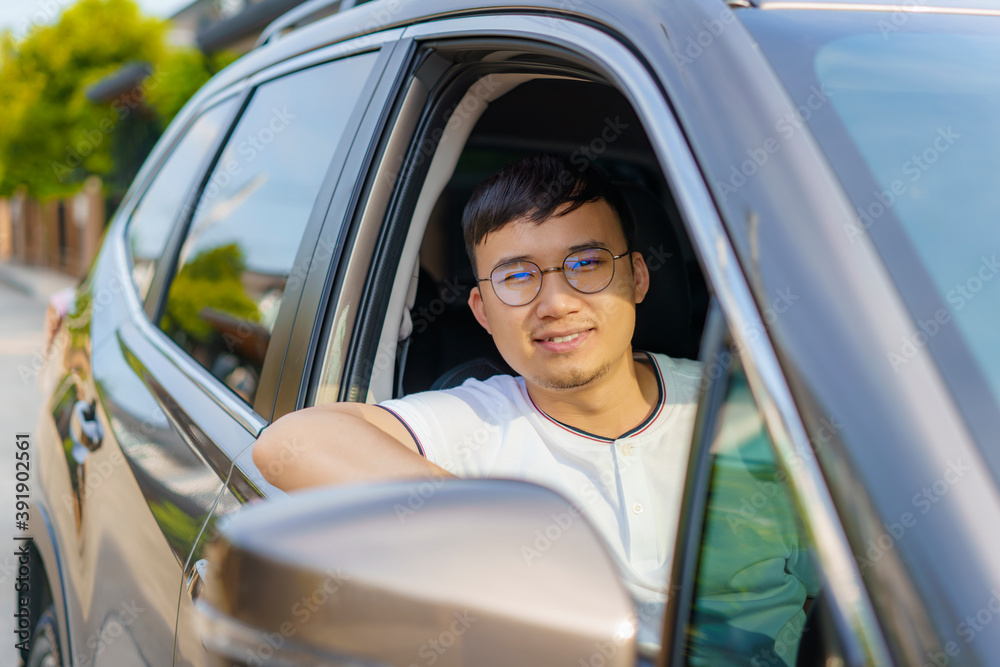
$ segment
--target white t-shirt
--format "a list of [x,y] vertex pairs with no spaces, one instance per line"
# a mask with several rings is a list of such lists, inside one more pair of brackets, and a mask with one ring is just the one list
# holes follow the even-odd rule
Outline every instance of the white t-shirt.
[[578,507],[598,530],[623,569],[626,582],[639,602],[662,607],[671,564],[701,376],[701,363],[659,354],[636,353],[636,359],[652,359],[659,388],[659,399],[652,416],[615,440],[591,434],[559,422],[541,411],[529,397],[523,378],[499,375],[485,381],[469,380],[454,389],[418,393],[379,404],[399,417],[410,430],[426,458],[459,477],[513,478],[530,481],[557,490]]

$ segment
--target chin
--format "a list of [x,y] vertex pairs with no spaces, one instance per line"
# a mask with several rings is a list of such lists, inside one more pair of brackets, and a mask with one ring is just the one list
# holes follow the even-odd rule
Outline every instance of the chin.
[[599,380],[608,374],[613,364],[608,363],[591,369],[579,368],[571,368],[559,373],[551,373],[543,375],[533,374],[529,376],[532,382],[544,388],[556,390],[571,390],[586,386]]

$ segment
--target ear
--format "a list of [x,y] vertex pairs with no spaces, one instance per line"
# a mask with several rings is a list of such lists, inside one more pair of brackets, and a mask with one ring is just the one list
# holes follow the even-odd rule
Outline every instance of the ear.
[[632,252],[632,262],[635,296],[635,303],[641,303],[648,291],[650,286],[650,276],[648,268],[641,253],[639,252]]
[[469,296],[468,304],[476,319],[490,335],[492,335],[487,316],[485,306],[479,286],[477,285],[471,289]]

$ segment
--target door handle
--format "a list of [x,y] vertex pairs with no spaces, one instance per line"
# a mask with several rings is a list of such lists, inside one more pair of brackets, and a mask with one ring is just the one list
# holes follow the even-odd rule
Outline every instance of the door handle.
[[88,453],[95,450],[100,446],[103,439],[103,430],[96,416],[95,404],[80,399],[74,405],[70,422],[70,436],[73,444],[72,455],[78,464],[82,464]]
[[196,601],[202,591],[207,574],[209,563],[207,559],[201,559],[195,562],[187,582],[187,589],[192,601]]

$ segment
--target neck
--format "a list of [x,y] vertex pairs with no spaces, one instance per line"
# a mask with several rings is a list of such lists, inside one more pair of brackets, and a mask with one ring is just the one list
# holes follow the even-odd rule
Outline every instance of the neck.
[[633,359],[630,347],[627,355],[602,378],[584,386],[566,390],[546,388],[532,383],[527,383],[528,393],[538,408],[554,419],[589,433],[609,438],[616,438],[639,425],[652,414],[658,401],[659,393],[654,370],[643,356],[643,361]]

